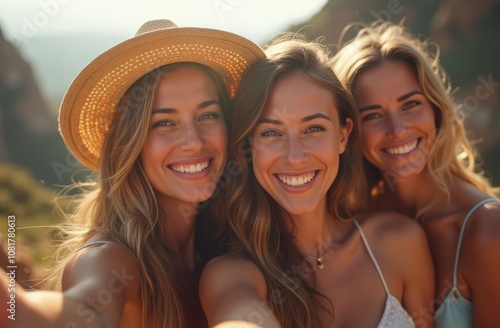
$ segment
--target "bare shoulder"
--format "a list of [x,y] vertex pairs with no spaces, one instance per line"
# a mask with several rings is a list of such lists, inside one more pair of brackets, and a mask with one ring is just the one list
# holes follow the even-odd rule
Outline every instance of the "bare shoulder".
[[480,243],[500,243],[500,201],[496,201],[488,202],[477,208],[471,216],[467,224],[466,231],[466,238],[467,238],[474,242]]
[[108,243],[96,244],[88,246],[76,251],[74,255],[69,260],[64,271],[62,279],[62,286],[64,291],[78,284],[86,284],[96,286],[100,286],[118,282],[125,287],[131,287],[138,286],[138,279],[139,273],[136,259],[132,252],[125,245],[114,242],[106,242]]
[[261,296],[265,296],[267,293],[266,281],[263,274],[256,264],[245,258],[225,255],[213,259],[205,265],[200,281],[200,289],[209,288],[220,290],[243,287],[254,288]]
[[375,239],[392,243],[392,241],[401,245],[407,243],[418,241],[426,240],[424,231],[417,221],[405,215],[396,212],[384,211],[368,213],[362,219],[358,220],[364,232],[370,235]]
[[498,284],[498,278],[500,274],[500,265],[498,261],[500,257],[500,204],[497,202],[490,202],[479,207],[471,216],[465,228],[464,238],[462,242],[460,264],[459,268],[464,279],[472,291],[473,304],[474,308],[474,322],[475,326],[483,326],[500,325],[500,321],[498,317],[498,310],[500,307],[500,284]]
[[360,223],[365,234],[374,252],[382,263],[384,262],[395,268],[400,272],[407,272],[416,265],[429,262],[430,256],[426,235],[420,224],[413,219],[400,213],[392,212],[377,212],[369,215]]
[[225,269],[234,268],[235,269],[241,266],[245,267],[245,269],[260,270],[257,265],[248,259],[240,256],[227,255],[223,255],[214,258],[207,263],[204,270],[211,268],[216,268],[220,267]]

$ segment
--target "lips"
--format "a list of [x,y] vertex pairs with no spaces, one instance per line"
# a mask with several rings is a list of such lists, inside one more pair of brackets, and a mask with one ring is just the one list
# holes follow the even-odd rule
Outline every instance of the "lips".
[[209,159],[201,162],[197,163],[183,164],[173,164],[169,166],[173,171],[180,173],[197,173],[203,171],[207,169],[210,163]]
[[414,140],[414,141],[401,146],[395,147],[388,147],[384,149],[387,152],[392,155],[403,155],[407,154],[411,152],[418,147],[419,139]]
[[312,181],[316,174],[316,172],[311,172],[306,174],[298,176],[290,176],[282,174],[277,174],[278,179],[285,184],[289,186],[301,186],[306,184]]

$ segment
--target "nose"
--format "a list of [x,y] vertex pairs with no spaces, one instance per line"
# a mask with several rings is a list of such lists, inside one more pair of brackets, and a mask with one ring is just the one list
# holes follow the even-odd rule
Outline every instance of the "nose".
[[308,157],[308,154],[304,147],[301,143],[296,137],[292,137],[287,140],[286,148],[284,156],[284,162],[292,166],[297,166],[307,161]]
[[190,124],[185,127],[181,132],[181,136],[180,149],[184,151],[198,152],[204,147],[205,141],[201,132],[195,124]]
[[406,121],[397,115],[395,114],[393,115],[388,116],[387,123],[388,127],[387,128],[387,135],[391,136],[395,136],[400,135],[406,133],[409,129]]

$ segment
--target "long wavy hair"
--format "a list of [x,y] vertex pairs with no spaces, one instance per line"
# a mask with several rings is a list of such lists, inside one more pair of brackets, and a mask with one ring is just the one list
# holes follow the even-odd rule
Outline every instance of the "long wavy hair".
[[[420,209],[416,215],[417,219],[442,202],[450,199],[450,185],[457,177],[471,184],[492,196],[498,195],[499,190],[492,187],[482,171],[478,170],[476,163],[476,152],[466,134],[463,123],[463,116],[460,111],[460,106],[454,103],[451,96],[451,85],[445,72],[439,63],[439,48],[430,42],[419,39],[401,25],[388,22],[376,22],[369,26],[363,26],[354,38],[345,43],[339,42],[339,50],[333,58],[333,67],[340,80],[351,90],[355,85],[360,74],[371,68],[381,65],[384,61],[403,61],[416,72],[416,76],[424,94],[430,101],[434,110],[437,131],[435,140],[427,156],[426,170],[436,187],[436,195],[430,203]],[[364,165],[368,183],[368,193],[376,197],[388,189],[387,182],[382,172],[368,161],[364,159]]]
[[74,212],[67,215],[68,221],[61,229],[63,241],[56,254],[57,266],[52,279],[58,280],[60,289],[60,278],[67,262],[78,248],[85,244],[91,236],[98,232],[102,232],[110,238],[127,246],[135,255],[139,272],[142,315],[142,326],[159,328],[170,327],[176,328],[185,327],[185,320],[175,281],[174,270],[175,264],[172,260],[172,252],[163,237],[162,229],[168,229],[168,224],[160,225],[160,221],[169,219],[156,200],[155,194],[140,164],[139,157],[147,138],[149,121],[155,92],[162,77],[182,67],[193,66],[203,71],[211,77],[217,88],[222,109],[225,120],[230,106],[230,101],[226,86],[220,77],[208,67],[193,63],[176,63],[161,67],[147,74],[134,83],[125,94],[118,106],[103,145],[99,174],[95,183],[84,184],[85,191],[75,199]]
[[333,308],[330,302],[318,303],[318,297],[325,298],[315,290],[314,275],[303,274],[314,270],[301,254],[293,240],[295,232],[285,229],[283,211],[277,202],[261,187],[256,179],[253,171],[251,151],[251,135],[265,108],[273,87],[277,80],[291,74],[299,72],[330,90],[338,110],[340,124],[345,125],[347,117],[353,120],[354,126],[345,151],[340,157],[340,165],[337,177],[327,193],[327,203],[331,214],[340,219],[347,219],[354,213],[360,210],[363,203],[356,195],[364,180],[361,173],[361,154],[359,145],[359,119],[351,95],[341,84],[330,67],[329,54],[326,48],[318,42],[310,42],[299,37],[287,35],[277,40],[265,49],[267,58],[254,63],[245,73],[234,99],[234,109],[231,122],[229,161],[240,170],[231,179],[228,187],[227,216],[231,229],[236,236],[232,249],[236,253],[243,254],[259,267],[266,279],[268,290],[268,297],[277,316],[283,327],[316,328],[322,326],[315,308],[322,308],[333,316]]

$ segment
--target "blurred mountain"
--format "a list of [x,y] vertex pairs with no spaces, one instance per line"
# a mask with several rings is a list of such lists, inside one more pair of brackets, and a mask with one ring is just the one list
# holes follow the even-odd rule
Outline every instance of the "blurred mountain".
[[403,21],[405,26],[422,39],[429,39],[439,46],[441,63],[450,77],[456,102],[462,106],[466,126],[480,153],[482,159],[482,166],[495,185],[500,185],[500,66],[497,62],[500,57],[500,0],[443,0],[439,1],[431,0],[412,1],[408,0],[330,0],[320,12],[307,21],[289,28],[290,31],[300,31],[310,39],[322,37],[325,43],[335,47],[353,37],[358,30],[352,27],[340,41],[340,36],[347,25],[354,23],[370,23],[379,19],[392,21],[398,23]]
[[[93,56],[93,52],[100,52],[103,44],[90,36],[86,39],[74,37],[36,40],[34,39],[17,46],[6,40],[0,30],[0,162],[10,162],[29,169],[36,179],[45,183],[50,186],[66,185],[75,179],[75,175],[81,171],[81,167],[67,150],[57,130],[57,109],[65,90],[79,70],[89,62],[88,57]],[[47,103],[53,104],[51,109]]]
[[32,66],[36,78],[39,83],[42,93],[47,100],[50,107],[50,111],[56,114],[63,96],[69,85],[80,71],[97,56],[126,38],[112,35],[83,34],[77,35],[57,36],[31,39],[18,45],[20,53]]

